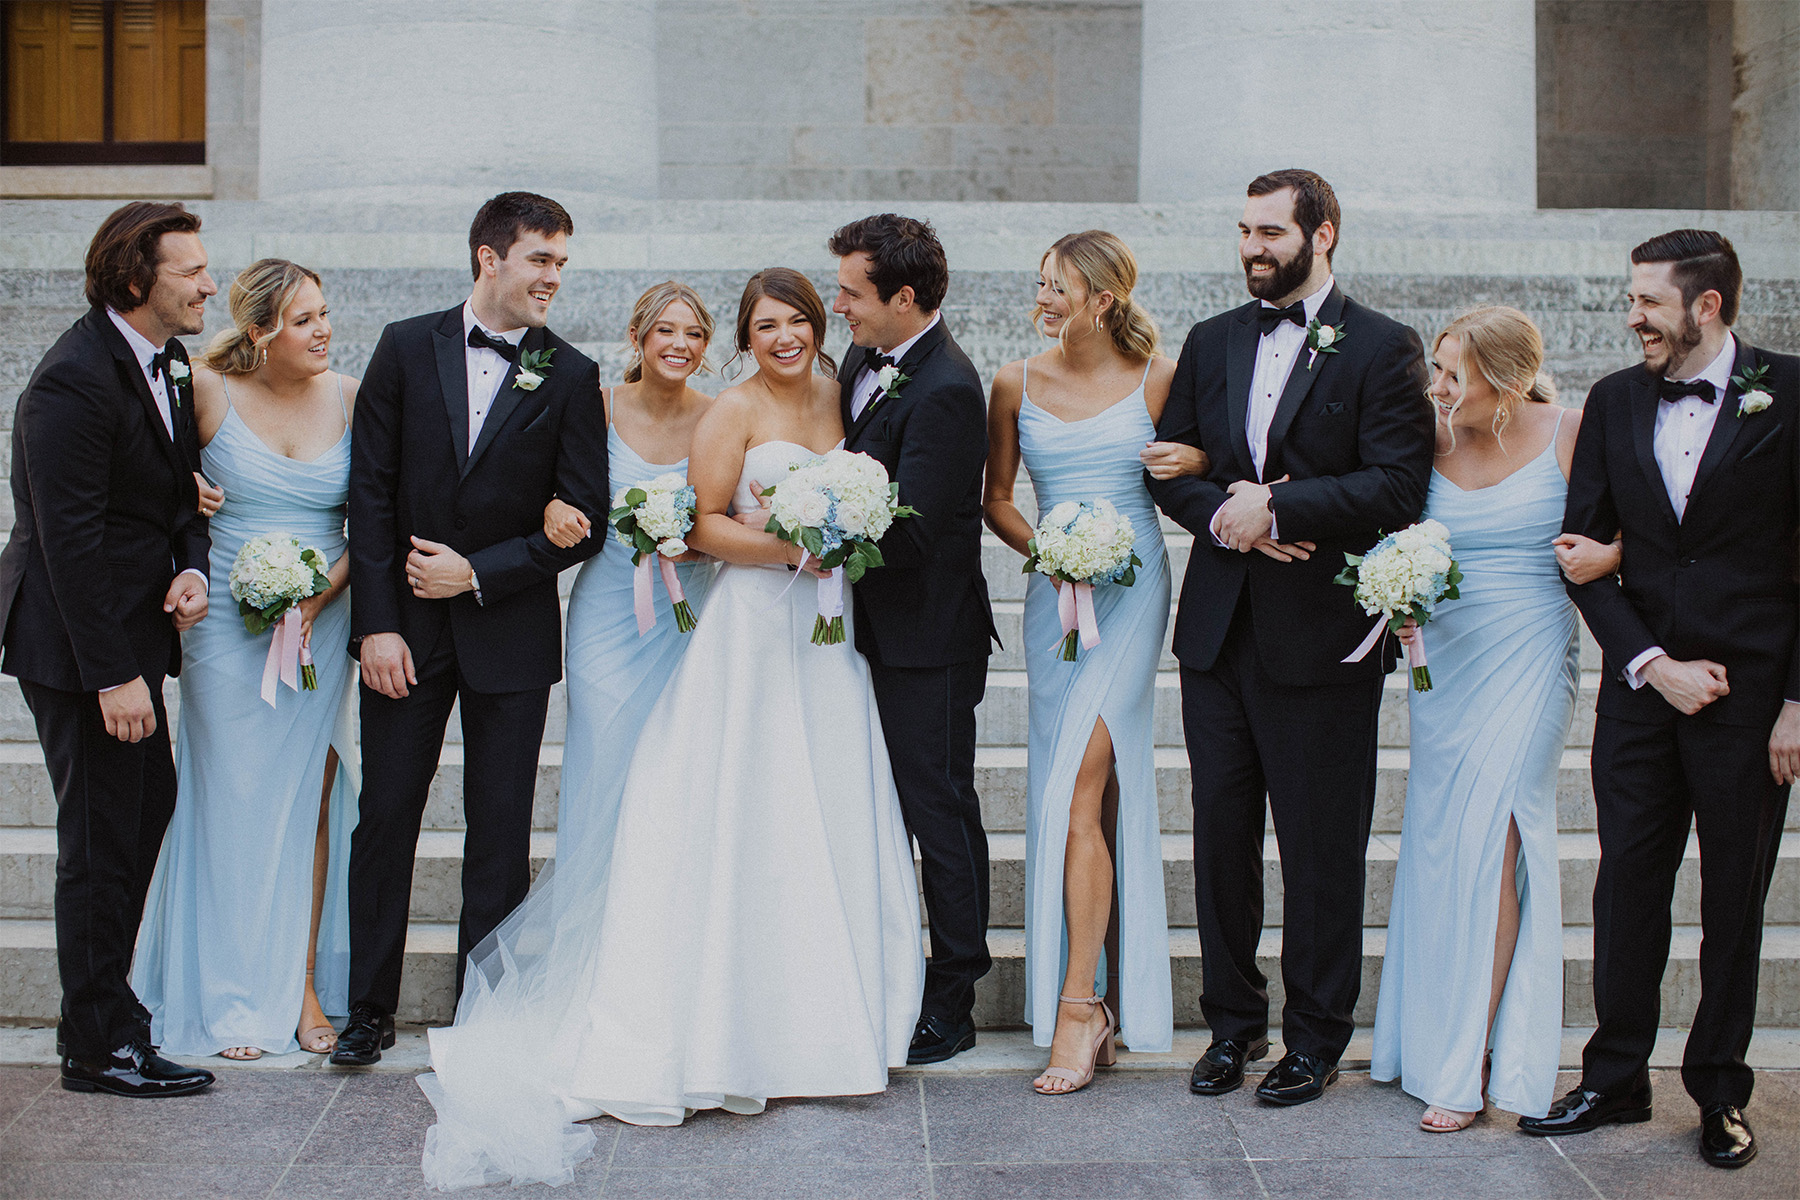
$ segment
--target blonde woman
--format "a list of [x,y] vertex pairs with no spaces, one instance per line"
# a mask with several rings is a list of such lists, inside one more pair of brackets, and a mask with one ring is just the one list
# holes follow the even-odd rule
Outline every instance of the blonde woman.
[[1578,583],[1617,569],[1617,549],[1583,538],[1559,537],[1580,412],[1561,408],[1542,369],[1542,337],[1527,316],[1513,308],[1489,306],[1458,316],[1432,347],[1430,396],[1437,422],[1437,450],[1424,515],[1447,525],[1462,572],[1461,598],[1444,605],[1422,631],[1409,628],[1401,637],[1427,641],[1435,687],[1410,694],[1411,758],[1402,837],[1377,1014],[1372,1072],[1427,1102],[1422,1129],[1451,1133],[1469,1126],[1490,1097],[1501,1109],[1541,1117],[1552,1100],[1561,1044],[1563,959],[1555,802],[1557,774],[1576,699],[1578,651],[1576,615],[1559,572],[1559,546]]
[[[1102,641],[1067,663],[1059,655],[1058,585],[1040,574],[1028,581],[1023,644],[1030,689],[1027,833],[1027,1017],[1038,1045],[1051,1047],[1049,1068],[1033,1082],[1042,1095],[1063,1095],[1086,1087],[1096,1066],[1112,1062],[1115,1017],[1129,1049],[1167,1052],[1172,1040],[1172,1000],[1152,734],[1153,687],[1170,609],[1170,575],[1157,513],[1142,479],[1145,468],[1160,477],[1204,471],[1205,456],[1192,447],[1154,441],[1175,365],[1157,354],[1157,327],[1131,297],[1138,270],[1129,248],[1110,232],[1090,231],[1062,237],[1042,258],[1033,322],[1055,344],[1039,355],[1003,366],[992,385],[984,508],[987,526],[1022,555],[1035,530],[1013,499],[1021,460],[1031,477],[1040,514],[1065,501],[1109,500],[1133,525],[1139,566],[1133,586],[1102,585],[1092,594]],[[1116,887],[1120,908],[1117,1012],[1096,992],[1107,976],[1100,964]]]
[[[285,260],[264,258],[239,273],[228,294],[233,323],[194,364],[192,395],[202,453],[201,509],[211,516],[210,614],[184,638],[177,764],[180,793],[151,886],[133,974],[135,986],[153,1015],[154,1037],[168,1053],[253,1059],[265,1052],[329,1052],[336,1036],[325,1013],[345,1011],[348,949],[344,875],[356,797],[354,743],[345,703],[351,682],[345,521],[350,454],[349,421],[358,381],[328,369],[331,325],[318,274]],[[272,635],[250,636],[229,591],[229,573],[245,540],[274,532],[291,533],[327,558],[331,589],[300,604],[303,638],[313,655],[318,690],[275,688],[272,706],[260,686]]]
[[[634,610],[632,554],[599,553],[582,564],[567,607],[566,672],[569,707],[557,831],[558,861],[579,844],[595,854],[607,853],[631,756],[631,731],[638,731],[692,638],[676,629],[670,597],[659,578],[652,587],[655,624],[641,635]],[[668,280],[640,295],[627,328],[633,358],[621,385],[601,395],[607,407],[609,472],[614,495],[668,473],[686,476],[694,429],[714,401],[689,385],[695,373],[708,370],[706,356],[715,321],[698,294],[685,284]],[[606,513],[588,514],[555,499],[546,510],[545,535],[566,549],[582,538],[611,536]],[[686,597],[697,614],[713,568],[691,551],[676,569]]]

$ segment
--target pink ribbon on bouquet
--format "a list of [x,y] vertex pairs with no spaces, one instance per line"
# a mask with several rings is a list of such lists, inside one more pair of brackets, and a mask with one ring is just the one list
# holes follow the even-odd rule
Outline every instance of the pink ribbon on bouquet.
[[[1381,616],[1357,649],[1340,661],[1344,663],[1353,663],[1362,661],[1374,648],[1387,628],[1388,620],[1387,616]],[[1409,667],[1415,669],[1427,666],[1426,652],[1423,643],[1421,626],[1420,635],[1413,638],[1407,649]]]
[[1079,629],[1081,646],[1089,650],[1101,643],[1093,600],[1093,584],[1085,582],[1078,582],[1065,585],[1058,589],[1058,610],[1062,631],[1065,637],[1072,631]]
[[673,562],[664,555],[654,551],[641,556],[634,570],[633,587],[634,609],[640,638],[656,625],[653,601],[654,580],[651,559],[655,558],[666,590],[673,605],[684,602],[685,596]]
[[304,651],[302,643],[302,619],[298,606],[290,606],[273,629],[270,649],[264,665],[260,691],[261,699],[272,707],[276,707],[277,679],[294,691],[299,692],[298,671]]

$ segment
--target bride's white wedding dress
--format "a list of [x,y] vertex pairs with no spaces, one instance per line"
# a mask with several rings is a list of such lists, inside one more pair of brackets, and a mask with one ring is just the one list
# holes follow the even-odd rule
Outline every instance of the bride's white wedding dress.
[[[768,1097],[867,1094],[885,1089],[888,1067],[903,1064],[919,1008],[923,971],[918,889],[865,662],[851,647],[809,644],[816,608],[814,581],[780,568],[725,565],[713,584],[694,639],[642,730],[619,730],[621,754],[636,740],[609,860],[577,847],[551,866],[526,902],[473,954],[455,1025],[429,1032],[434,1074],[419,1078],[439,1117],[426,1139],[422,1168],[434,1187],[568,1181],[596,1139],[582,1121],[605,1113],[636,1124],[676,1125],[697,1108],[759,1113]],[[812,452],[790,442],[769,442],[749,449],[734,504],[754,508],[750,479],[772,480]]]

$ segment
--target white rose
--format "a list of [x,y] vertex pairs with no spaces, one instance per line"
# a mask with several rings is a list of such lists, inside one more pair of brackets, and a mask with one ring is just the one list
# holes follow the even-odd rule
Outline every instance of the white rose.
[[1760,390],[1753,390],[1744,393],[1740,398],[1739,411],[1740,415],[1751,415],[1767,409],[1772,403],[1772,396],[1767,392]]
[[1323,349],[1332,345],[1338,338],[1338,331],[1330,325],[1320,325],[1316,332],[1316,341],[1318,348]]
[[543,377],[534,371],[521,369],[514,379],[514,385],[518,388],[525,391],[535,391],[543,381]]
[[811,527],[819,526],[827,519],[831,505],[825,494],[814,490],[799,498],[793,509],[801,525]]
[[188,379],[191,373],[187,364],[179,359],[173,359],[168,363],[167,372],[172,379],[178,382]]
[[659,543],[657,547],[658,552],[665,557],[673,559],[687,552],[688,547],[681,538],[668,538]]
[[882,392],[886,392],[892,389],[900,373],[897,365],[884,365],[877,373],[877,383]]

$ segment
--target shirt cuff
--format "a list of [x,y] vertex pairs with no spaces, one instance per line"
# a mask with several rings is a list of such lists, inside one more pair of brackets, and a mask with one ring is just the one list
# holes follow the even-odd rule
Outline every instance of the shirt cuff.
[[1229,548],[1220,537],[1217,531],[1217,527],[1222,507],[1209,522],[1208,531],[1212,538],[1214,545],[1220,548]]
[[196,568],[188,568],[179,573],[176,577],[178,579],[183,575],[191,574],[196,576],[201,580],[203,587],[208,594],[210,593],[210,582],[206,573],[202,572]]
[[1626,681],[1633,690],[1639,689],[1646,683],[1641,674],[1644,667],[1655,658],[1666,655],[1666,651],[1661,646],[1652,646],[1635,657],[1626,667],[1624,673]]
[[124,684],[123,684],[97,689],[99,694],[106,694],[128,685]]
[[1278,529],[1278,521],[1272,506],[1270,509],[1270,528],[1268,536],[1271,541],[1277,542],[1281,541]]

